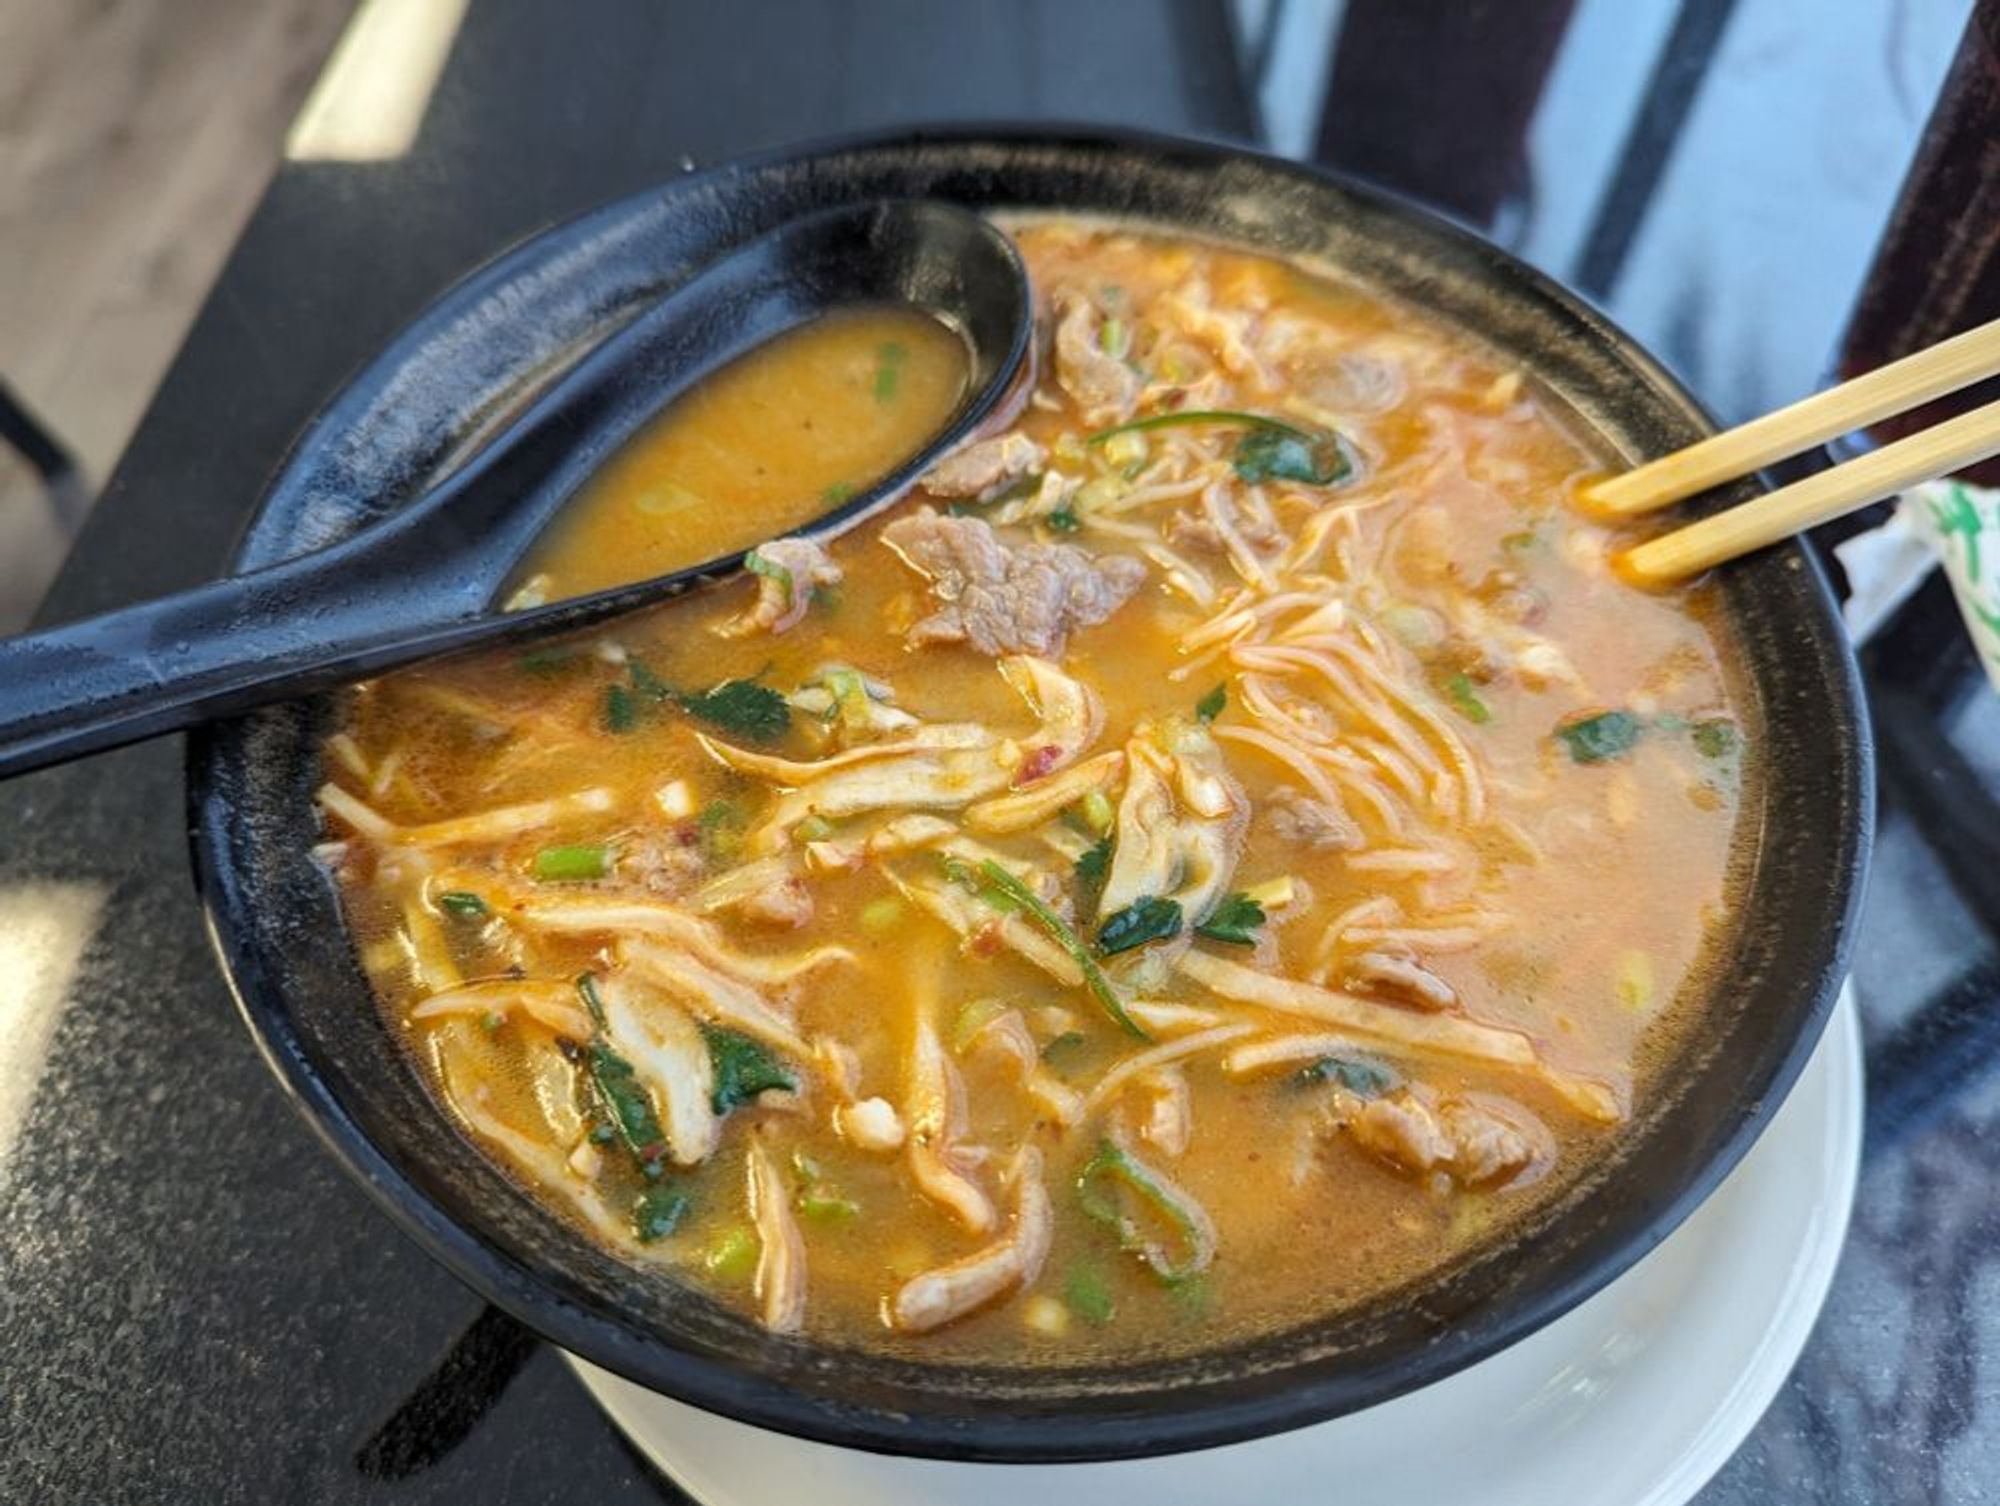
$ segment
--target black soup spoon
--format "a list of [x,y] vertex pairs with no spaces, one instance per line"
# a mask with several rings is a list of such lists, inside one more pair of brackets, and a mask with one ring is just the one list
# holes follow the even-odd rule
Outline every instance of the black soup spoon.
[[1008,238],[974,214],[940,202],[887,200],[841,206],[797,219],[719,258],[644,310],[574,364],[513,421],[433,489],[340,542],[278,565],[0,643],[0,779],[477,645],[528,640],[587,625],[740,571],[741,552],[650,579],[513,612],[494,611],[493,600],[531,545],[601,462],[677,396],[748,349],[839,307],[914,305],[958,330],[969,350],[967,396],[926,445],[877,482],[794,532],[818,538],[841,530],[894,499],[939,457],[968,437],[1010,392],[1029,350],[1033,309],[1026,272]]

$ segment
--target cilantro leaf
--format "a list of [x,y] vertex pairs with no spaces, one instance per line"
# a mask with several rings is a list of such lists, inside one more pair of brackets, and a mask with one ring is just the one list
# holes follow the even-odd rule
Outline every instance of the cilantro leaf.
[[1397,1073],[1385,1064],[1368,1057],[1329,1055],[1320,1058],[1299,1070],[1295,1079],[1302,1085],[1325,1083],[1338,1085],[1362,1098],[1376,1098],[1393,1089],[1400,1080]]
[[1328,487],[1347,478],[1351,464],[1336,435],[1329,432],[1310,433],[1268,424],[1254,429],[1237,442],[1232,464],[1239,479],[1252,483],[1274,479]]
[[783,735],[790,726],[790,705],[779,692],[750,680],[737,679],[726,681],[707,691],[691,694],[680,693],[675,699],[685,712],[729,732],[759,741],[771,741]]
[[1644,730],[1642,721],[1629,711],[1613,710],[1564,723],[1556,728],[1556,734],[1567,746],[1573,760],[1578,763],[1595,764],[1621,757],[1635,745]]
[[1239,891],[1226,896],[1195,929],[1197,934],[1212,940],[1237,945],[1255,945],[1255,929],[1265,923],[1267,917],[1263,907],[1246,893]]
[[613,1127],[628,1149],[643,1161],[656,1157],[663,1138],[650,1095],[629,1062],[600,1037],[589,1046],[587,1056],[590,1076]]
[[1147,896],[1109,917],[1099,929],[1095,944],[1101,954],[1111,955],[1179,934],[1182,924],[1182,910],[1178,902],[1171,899]]
[[704,1023],[700,1028],[709,1051],[714,1077],[711,1102],[716,1114],[725,1114],[770,1088],[796,1090],[797,1080],[789,1068],[760,1042],[740,1032]]
[[1107,834],[1075,860],[1075,872],[1078,880],[1090,893],[1100,889],[1108,872],[1113,850],[1113,838]]

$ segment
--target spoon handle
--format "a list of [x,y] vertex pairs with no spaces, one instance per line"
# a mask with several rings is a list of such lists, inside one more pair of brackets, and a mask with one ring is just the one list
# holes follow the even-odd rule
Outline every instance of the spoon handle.
[[476,635],[481,601],[433,580],[386,590],[363,551],[337,549],[0,642],[0,778],[244,711],[271,699],[273,686],[304,694],[445,648],[456,634]]

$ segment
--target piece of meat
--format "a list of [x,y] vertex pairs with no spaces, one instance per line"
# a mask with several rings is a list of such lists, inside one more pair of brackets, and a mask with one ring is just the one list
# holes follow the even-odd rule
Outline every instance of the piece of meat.
[[1131,417],[1143,379],[1123,361],[1103,348],[1101,316],[1089,299],[1073,289],[1059,288],[1052,294],[1051,305],[1056,318],[1054,348],[1056,372],[1059,383],[1081,409],[1085,423],[1095,426],[1121,422]]
[[737,912],[749,920],[781,928],[798,928],[810,923],[815,913],[812,893],[800,876],[794,873],[746,898],[736,906]]
[[1265,803],[1271,828],[1281,839],[1293,844],[1318,850],[1354,850],[1363,845],[1365,838],[1359,827],[1345,811],[1288,786],[1276,790]]
[[752,1287],[764,1326],[776,1333],[795,1333],[803,1323],[807,1295],[805,1246],[792,1213],[786,1184],[762,1138],[753,1138],[746,1156],[747,1201],[760,1246]]
[[1026,435],[1017,432],[976,441],[953,452],[927,472],[920,482],[924,489],[939,497],[990,500],[1017,480],[1042,468],[1047,460],[1045,449]]
[[1032,1146],[1022,1146],[1015,1154],[1009,1174],[1015,1201],[1008,1229],[1002,1238],[965,1257],[912,1278],[891,1294],[886,1311],[892,1326],[904,1332],[928,1332],[981,1307],[1009,1291],[1034,1282],[1046,1260],[1053,1235],[1053,1210],[1043,1181],[1041,1152]]
[[909,566],[929,578],[939,609],[909,630],[912,644],[965,642],[986,654],[1028,653],[1045,656],[1060,654],[1070,630],[1106,621],[1138,588],[1147,573],[1143,562],[1122,555],[1092,556],[1068,544],[1007,546],[982,519],[945,516],[927,508],[891,522],[881,536]]
[[1456,993],[1449,983],[1413,960],[1370,950],[1356,957],[1348,964],[1347,972],[1350,982],[1364,986],[1372,985],[1404,997],[1426,1008],[1437,1010],[1452,1008],[1458,1001]]
[[1482,1106],[1465,1099],[1450,1099],[1442,1107],[1439,1115],[1455,1147],[1454,1169],[1461,1181],[1471,1185],[1488,1183],[1521,1171],[1535,1156],[1534,1146],[1522,1131]]
[[648,832],[633,840],[621,851],[618,868],[621,877],[634,879],[648,891],[666,898],[677,898],[692,889],[704,876],[705,862],[691,825]]
[[783,538],[759,545],[753,552],[766,568],[757,575],[757,597],[750,607],[718,629],[726,636],[744,636],[757,631],[781,633],[798,623],[809,607],[815,587],[838,584],[843,574],[820,545],[805,538]]
[[1538,1157],[1535,1145],[1526,1131],[1487,1107],[1463,1097],[1438,1098],[1428,1090],[1407,1087],[1362,1103],[1345,1116],[1346,1129],[1367,1150],[1400,1169],[1417,1174],[1442,1171],[1464,1186],[1476,1186],[1510,1178],[1527,1168]]
[[904,1143],[905,1129],[901,1118],[891,1104],[879,1097],[870,1097],[839,1108],[835,1111],[836,1126],[851,1143],[863,1150],[889,1152],[899,1149]]

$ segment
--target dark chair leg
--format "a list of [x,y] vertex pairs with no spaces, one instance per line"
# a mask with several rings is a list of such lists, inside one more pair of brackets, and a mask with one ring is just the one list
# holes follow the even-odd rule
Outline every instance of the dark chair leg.
[[27,408],[4,381],[0,379],[0,438],[18,452],[41,476],[51,512],[64,535],[74,535],[88,507],[82,475],[73,455]]

